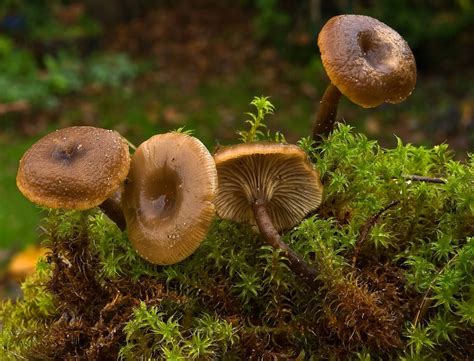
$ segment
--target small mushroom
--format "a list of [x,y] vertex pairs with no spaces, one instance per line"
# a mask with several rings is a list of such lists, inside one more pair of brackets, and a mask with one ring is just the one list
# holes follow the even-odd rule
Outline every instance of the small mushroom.
[[62,129],[51,133],[38,140],[23,156],[20,161],[16,181],[19,189],[23,195],[31,201],[39,205],[51,208],[59,208],[79,210],[89,209],[100,205],[117,191],[127,176],[130,165],[130,157],[127,143],[118,132],[89,126],[76,126]]
[[219,184],[218,194],[215,202],[218,215],[223,218],[245,223],[256,224],[268,244],[277,249],[281,249],[287,258],[290,266],[296,274],[315,286],[316,272],[298,255],[283,242],[278,231],[290,228],[297,224],[310,212],[318,208],[322,198],[322,185],[317,172],[309,161],[305,152],[295,145],[272,143],[245,143],[227,147],[221,147],[214,156],[218,174]]
[[313,140],[318,141],[333,130],[339,100],[342,93],[353,102],[365,108],[376,107],[384,102],[391,103],[397,103],[402,101],[412,93],[416,83],[416,65],[414,57],[406,41],[394,30],[378,20],[371,17],[358,15],[341,15],[332,18],[324,25],[318,37],[318,45],[320,49],[323,65],[331,81],[323,96],[313,128]]
[[122,197],[122,204],[126,220],[129,237],[134,248],[145,259],[153,264],[167,265],[179,262],[193,253],[207,234],[215,213],[213,202],[217,191],[217,175],[213,158],[203,144],[198,139],[181,133],[173,132],[154,136],[140,145],[133,156],[129,175],[125,185]]

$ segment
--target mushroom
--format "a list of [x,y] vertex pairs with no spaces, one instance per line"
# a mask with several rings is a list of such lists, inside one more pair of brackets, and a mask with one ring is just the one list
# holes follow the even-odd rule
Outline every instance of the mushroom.
[[266,242],[276,249],[281,249],[288,260],[290,266],[295,273],[315,286],[316,272],[297,254],[286,244],[282,240],[278,231],[290,228],[297,224],[310,212],[318,208],[322,198],[322,185],[317,172],[309,161],[304,151],[295,145],[272,143],[245,143],[227,147],[221,147],[214,156],[218,174],[219,186],[218,193],[215,201],[217,213],[221,218],[257,225]]
[[51,208],[61,208],[75,210],[84,210],[99,206],[117,191],[127,176],[130,165],[130,157],[127,143],[118,132],[89,126],[74,126],[55,131],[38,140],[23,156],[20,161],[16,180],[18,188],[25,197],[36,204]]
[[215,213],[213,202],[217,191],[217,174],[212,156],[198,139],[182,133],[173,132],[153,136],[139,146],[133,156],[129,175],[125,184],[122,201],[129,237],[134,248],[143,258],[154,264],[167,265],[181,261],[193,253],[207,234]]
[[318,37],[318,45],[320,49],[323,65],[331,82],[324,93],[313,127],[313,140],[318,141],[333,130],[339,100],[342,93],[353,102],[365,108],[376,107],[384,102],[391,103],[399,103],[409,96],[415,87],[416,79],[416,66],[414,57],[406,41],[394,30],[378,20],[371,17],[358,15],[340,15],[332,18],[324,25]]

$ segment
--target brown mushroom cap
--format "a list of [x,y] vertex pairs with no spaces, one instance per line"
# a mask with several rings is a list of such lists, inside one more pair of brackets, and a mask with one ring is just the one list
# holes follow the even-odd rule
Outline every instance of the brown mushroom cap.
[[215,203],[218,215],[222,218],[247,223],[256,224],[251,204],[258,198],[264,201],[274,225],[277,230],[288,229],[299,223],[307,213],[317,208],[321,202],[322,194],[322,185],[317,172],[309,161],[305,152],[297,146],[289,144],[267,143],[245,143],[221,148],[214,156],[219,179],[219,188]]
[[367,16],[353,15],[341,15],[332,18],[324,25],[318,37],[318,42],[324,67],[332,83],[347,97],[355,103],[367,108],[377,106],[384,102],[397,103],[409,96],[415,87],[416,79],[416,66],[414,57],[406,41],[393,29],[376,19]]
[[100,204],[112,194],[126,178],[130,164],[128,145],[119,133],[115,131],[87,126],[76,126],[58,130],[47,135],[35,143],[21,158],[17,175],[17,186],[24,196],[34,203],[51,208],[60,208],[82,210],[92,208]]
[[215,213],[213,202],[217,189],[217,174],[212,156],[201,142],[196,138],[180,133],[173,132],[154,136],[139,146],[133,156],[130,171],[122,198],[122,203],[130,239],[137,252],[148,261],[156,264],[165,265],[176,263],[192,254],[198,247],[208,231]]

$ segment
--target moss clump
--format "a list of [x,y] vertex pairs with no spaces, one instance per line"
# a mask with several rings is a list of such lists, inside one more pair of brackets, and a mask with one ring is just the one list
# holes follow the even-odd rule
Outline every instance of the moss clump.
[[[101,213],[51,212],[45,222],[45,236],[52,250],[49,264],[42,262],[36,275],[24,285],[25,295],[21,300],[3,305],[0,358],[35,357],[67,359],[195,359],[308,358],[339,359],[347,358],[364,359],[387,357],[411,359],[462,357],[473,352],[474,296],[474,170],[472,157],[466,163],[454,162],[446,144],[429,149],[399,143],[395,149],[383,149],[363,135],[353,133],[349,126],[341,126],[314,150],[309,139],[300,140],[299,145],[306,150],[320,172],[325,188],[324,200],[320,209],[284,236],[284,240],[318,271],[321,290],[315,293],[290,271],[279,251],[270,248],[248,227],[216,219],[209,235],[195,254],[179,264],[163,267],[149,265],[134,252],[124,234]],[[406,178],[412,174],[443,178],[444,183],[417,182]]]

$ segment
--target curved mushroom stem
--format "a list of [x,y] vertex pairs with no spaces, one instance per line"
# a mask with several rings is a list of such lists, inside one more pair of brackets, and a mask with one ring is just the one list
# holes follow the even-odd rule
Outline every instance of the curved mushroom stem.
[[341,93],[337,87],[334,84],[330,83],[326,89],[322,98],[316,117],[314,124],[313,122],[312,138],[316,145],[322,141],[322,137],[326,136],[334,129],[334,125],[337,113],[338,104],[341,97]]
[[281,237],[275,228],[268,212],[264,201],[257,199],[252,205],[255,218],[260,231],[263,236],[265,241],[275,249],[281,249],[288,260],[289,265],[293,272],[306,281],[312,289],[319,289],[320,286],[316,278],[317,274],[316,270],[312,268],[280,238]]
[[98,206],[103,212],[106,215],[114,222],[115,222],[121,231],[125,230],[126,226],[126,221],[122,210],[121,201],[121,191],[116,191],[107,199],[103,203]]

